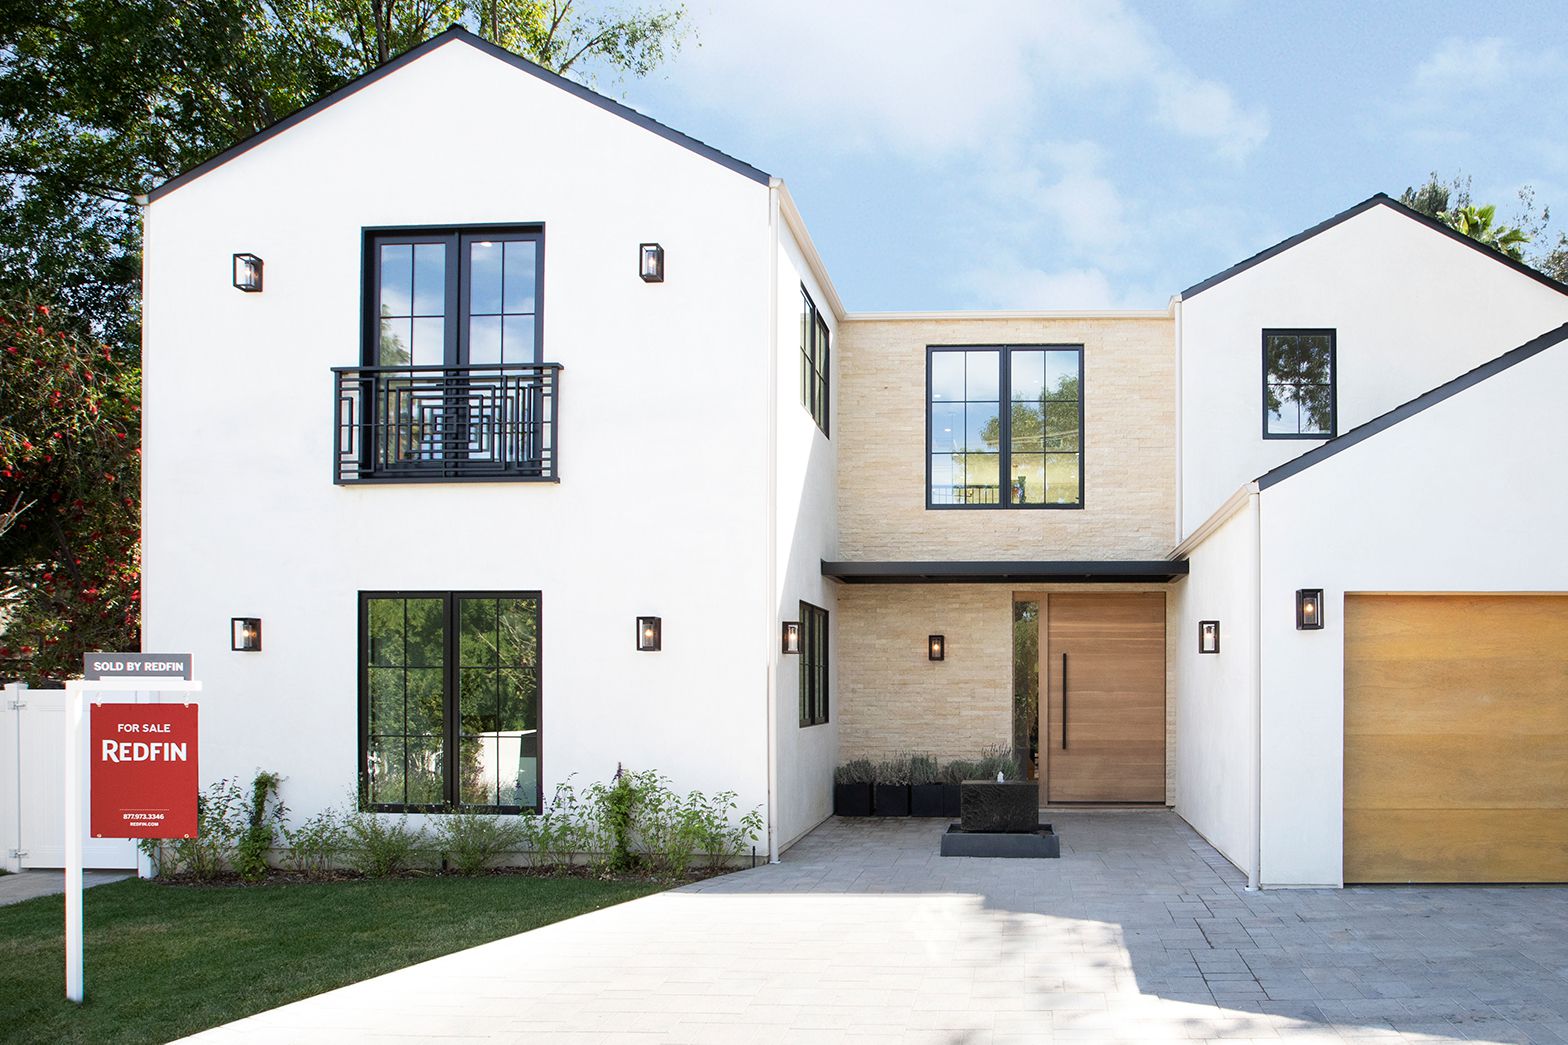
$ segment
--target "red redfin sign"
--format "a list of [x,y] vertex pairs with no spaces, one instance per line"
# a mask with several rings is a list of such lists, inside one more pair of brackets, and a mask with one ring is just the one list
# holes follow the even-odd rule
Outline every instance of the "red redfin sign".
[[90,749],[89,754],[90,832],[93,838],[189,838],[197,835],[198,753],[197,705],[193,704],[133,704],[93,703],[90,708]]

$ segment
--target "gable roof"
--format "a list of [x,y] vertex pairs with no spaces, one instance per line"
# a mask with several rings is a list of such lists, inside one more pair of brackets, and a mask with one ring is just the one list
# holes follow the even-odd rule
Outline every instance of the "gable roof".
[[153,201],[231,160],[442,46],[456,42],[464,43],[583,100],[765,186],[771,182],[770,175],[701,141],[656,121],[624,104],[607,97],[511,52],[454,24],[448,29],[196,166],[162,183],[147,193],[148,202]]
[[1257,489],[1264,490],[1397,424],[1544,351],[1568,340],[1567,322],[1377,417],[1372,419],[1265,473],[1256,480]]
[[1182,291],[1178,297],[1186,300],[1375,207],[1382,206],[1430,228],[1567,296],[1568,286],[1529,266],[1456,231],[1440,221],[1419,212],[1381,192],[1348,209]]

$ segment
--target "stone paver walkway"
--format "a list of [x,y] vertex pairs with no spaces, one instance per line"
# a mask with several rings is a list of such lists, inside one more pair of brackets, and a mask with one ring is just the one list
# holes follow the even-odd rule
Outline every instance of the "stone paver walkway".
[[1568,888],[1375,888],[1244,892],[1244,878],[1172,813],[1156,811],[1052,813],[1064,844],[1059,861],[961,860],[935,856],[942,822],[831,820],[787,853],[783,862],[631,902],[409,968],[209,1031],[195,1039],[208,1042],[451,1041],[608,1043],[935,1042],[1242,1040],[1568,1042]]
[[[64,891],[64,871],[27,870],[19,873],[0,875],[0,906],[17,903],[37,897],[58,894]],[[132,872],[100,871],[83,871],[84,888],[121,880],[132,876]]]

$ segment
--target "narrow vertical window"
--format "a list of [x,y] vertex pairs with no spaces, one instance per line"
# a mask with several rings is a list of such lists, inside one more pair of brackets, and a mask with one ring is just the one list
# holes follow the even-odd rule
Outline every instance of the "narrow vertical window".
[[826,610],[801,601],[800,605],[801,655],[799,662],[799,683],[800,725],[804,727],[826,723],[829,719],[828,666],[829,661],[828,614]]
[[1336,376],[1336,331],[1332,329],[1276,329],[1263,331],[1263,434],[1265,438],[1323,439],[1334,437],[1336,430],[1335,380]]
[[826,322],[803,286],[801,287],[802,307],[800,322],[800,385],[801,401],[825,435],[829,435],[830,351],[830,332]]

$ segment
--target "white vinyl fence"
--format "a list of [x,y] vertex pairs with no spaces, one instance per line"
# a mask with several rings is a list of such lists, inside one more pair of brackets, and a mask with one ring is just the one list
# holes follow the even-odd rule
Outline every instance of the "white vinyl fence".
[[[0,859],[0,865],[11,872],[32,868],[59,868],[64,866],[64,730],[66,693],[62,690],[31,689],[21,683],[6,684],[0,709]],[[138,867],[135,843],[126,839],[87,839],[83,842],[84,864],[87,868],[132,869]],[[125,694],[126,702],[140,702],[140,694]]]

